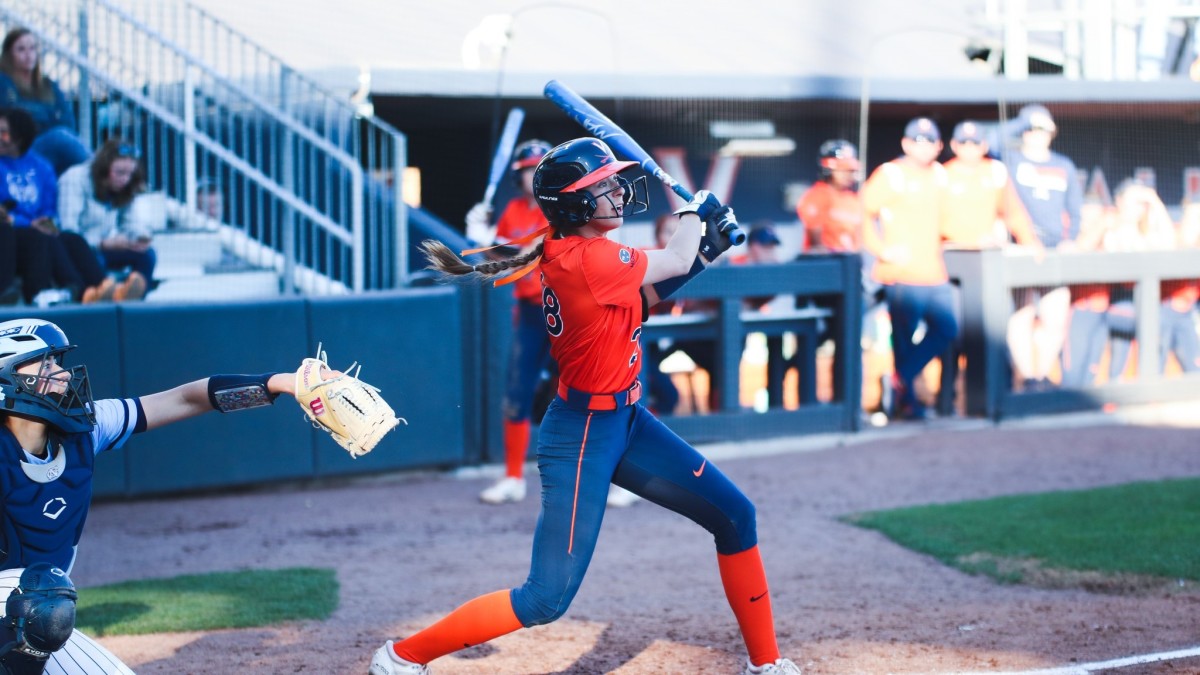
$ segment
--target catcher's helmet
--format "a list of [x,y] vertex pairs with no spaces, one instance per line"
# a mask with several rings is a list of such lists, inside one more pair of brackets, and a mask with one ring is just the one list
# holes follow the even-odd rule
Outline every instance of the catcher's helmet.
[[550,225],[556,228],[582,226],[592,219],[597,206],[597,198],[584,189],[610,177],[616,176],[619,187],[599,197],[612,198],[612,191],[623,190],[620,216],[605,216],[611,218],[627,216],[645,212],[648,208],[645,175],[631,182],[616,174],[636,166],[638,162],[617,160],[611,149],[603,141],[593,138],[579,138],[559,145],[550,151],[537,166],[533,182],[534,195]]
[[823,142],[819,149],[819,159],[820,175],[822,179],[830,178],[834,170],[857,170],[859,166],[857,147],[852,143],[843,139],[834,139]]
[[551,151],[551,147],[549,143],[538,139],[530,139],[516,146],[513,152],[511,167],[512,171],[518,171],[522,169],[536,167],[542,158]]
[[[86,367],[81,365],[68,369],[63,366],[64,355],[76,346],[69,343],[66,334],[55,324],[40,319],[19,319],[0,323],[0,411],[41,420],[67,433],[90,431],[95,425],[90,388]],[[32,362],[41,364],[37,373],[16,373],[17,369]],[[66,390],[60,393],[51,390],[52,381],[62,381]],[[70,380],[60,380],[63,372],[69,373]]]

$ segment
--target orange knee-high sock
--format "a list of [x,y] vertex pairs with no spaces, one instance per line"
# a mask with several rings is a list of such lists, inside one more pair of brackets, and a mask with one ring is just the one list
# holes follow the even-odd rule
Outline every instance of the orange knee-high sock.
[[718,562],[722,581],[728,600],[742,632],[750,660],[755,666],[773,662],[780,658],[773,622],[772,610],[768,587],[759,549],[755,546],[745,551],[730,555],[718,554]]
[[522,627],[513,610],[510,597],[510,590],[503,590],[480,596],[464,604],[433,625],[408,638],[394,644],[394,650],[399,657],[414,663],[423,664],[455,651],[483,643],[512,632]]
[[525,461],[531,433],[531,422],[527,419],[518,421],[505,420],[503,427],[506,458],[506,476],[510,477],[519,478],[523,476],[523,465]]

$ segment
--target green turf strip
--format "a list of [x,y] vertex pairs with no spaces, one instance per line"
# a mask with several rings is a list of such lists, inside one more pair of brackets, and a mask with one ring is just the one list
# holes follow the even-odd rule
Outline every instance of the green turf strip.
[[289,568],[276,570],[252,570],[181,576],[163,579],[152,579],[79,589],[76,628],[94,636],[192,631],[263,626],[287,621],[327,619],[336,608],[338,601],[338,583],[333,569]]
[[1109,577],[1129,575],[1167,580],[1193,587],[1200,578],[1200,478],[1128,484],[1091,490],[1010,496],[962,503],[923,506],[851,515],[843,520],[881,532],[898,543],[970,573],[985,573],[1001,581],[1038,583],[1034,575],[1045,577],[1047,571],[1091,573]]

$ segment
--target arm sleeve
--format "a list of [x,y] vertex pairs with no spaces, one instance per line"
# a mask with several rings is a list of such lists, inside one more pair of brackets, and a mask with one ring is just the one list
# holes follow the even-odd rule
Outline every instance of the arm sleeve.
[[122,447],[134,433],[144,431],[146,427],[140,400],[136,399],[107,399],[95,401],[93,410],[96,418],[96,425],[91,433],[97,454]]
[[597,302],[607,305],[621,306],[640,309],[642,302],[640,291],[647,267],[647,259],[645,253],[639,249],[622,245],[607,239],[596,239],[594,243],[590,243],[583,253],[582,266],[584,276]]

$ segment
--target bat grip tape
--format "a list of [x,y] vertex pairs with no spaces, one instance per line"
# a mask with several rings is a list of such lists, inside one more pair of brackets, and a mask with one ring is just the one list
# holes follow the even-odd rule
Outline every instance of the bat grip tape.
[[272,405],[277,395],[270,393],[267,385],[269,378],[278,373],[264,373],[262,374],[229,374],[213,375],[208,378],[207,392],[210,403],[215,410],[224,413]]

